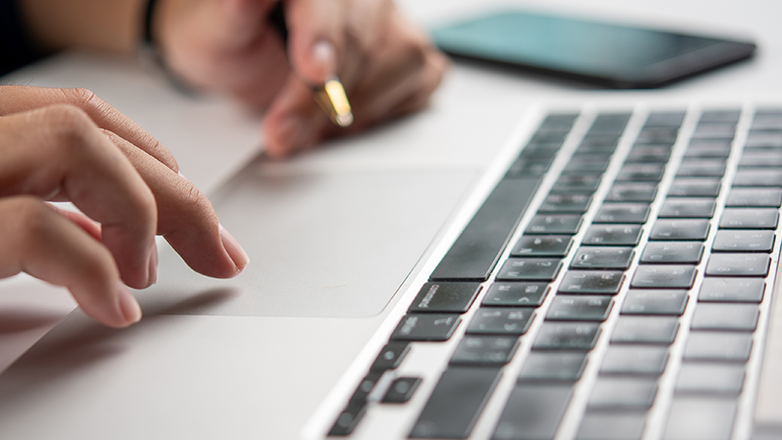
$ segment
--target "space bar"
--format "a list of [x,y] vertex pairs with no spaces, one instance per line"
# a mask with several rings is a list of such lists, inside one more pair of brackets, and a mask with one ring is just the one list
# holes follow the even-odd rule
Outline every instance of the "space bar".
[[522,178],[510,179],[506,178],[499,183],[430,276],[430,281],[483,281],[487,279],[519,220],[524,213],[540,182],[539,178]]

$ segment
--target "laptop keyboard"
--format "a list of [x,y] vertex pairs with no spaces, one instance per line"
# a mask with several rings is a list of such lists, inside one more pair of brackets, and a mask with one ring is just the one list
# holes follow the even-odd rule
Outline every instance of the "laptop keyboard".
[[417,418],[405,435],[412,438],[470,438],[489,400],[504,402],[489,423],[492,439],[726,439],[742,437],[747,425],[737,414],[753,400],[759,367],[749,359],[759,355],[762,335],[779,252],[776,234],[782,197],[782,110],[710,109],[699,111],[557,113],[546,116],[515,160],[424,284],[329,432],[333,436],[349,436],[374,405],[405,405],[419,388],[423,378],[400,375],[395,371],[411,350],[423,350],[456,340]]

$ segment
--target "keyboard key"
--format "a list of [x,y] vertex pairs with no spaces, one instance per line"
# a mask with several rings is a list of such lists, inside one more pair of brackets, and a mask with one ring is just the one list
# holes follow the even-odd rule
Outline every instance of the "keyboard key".
[[586,174],[584,175],[564,175],[559,178],[552,188],[552,193],[571,193],[575,192],[586,193],[594,193],[597,189],[601,181],[601,176],[594,174]]
[[717,399],[713,397],[675,397],[671,405],[667,423],[663,436],[663,440],[729,440],[732,434],[733,424],[737,408],[736,400],[730,398],[722,399]]
[[649,205],[644,203],[609,203],[602,204],[594,220],[594,223],[611,223],[634,224],[640,224],[645,223],[648,218],[649,212]]
[[589,135],[604,134],[614,134],[618,135],[622,133],[631,115],[630,113],[603,113],[598,114],[588,132]]
[[613,378],[599,377],[592,391],[589,401],[588,407],[593,410],[596,409],[647,409],[651,407],[657,391],[657,387],[654,379],[638,378]]
[[779,208],[782,203],[782,189],[756,188],[732,188],[727,200],[726,206],[733,207],[772,207]]
[[690,393],[705,394],[720,394],[737,395],[742,391],[745,372],[744,374],[744,365],[708,363],[688,363],[686,362],[682,364],[676,384],[676,394]]
[[557,259],[535,258],[509,258],[503,265],[498,274],[496,279],[500,281],[529,281],[540,280],[551,281],[556,277],[562,265],[561,260]]
[[693,139],[721,139],[719,138],[729,139],[733,138],[735,131],[735,124],[731,123],[727,124],[721,123],[699,123],[695,131],[692,135]]
[[722,177],[724,174],[726,169],[724,160],[683,160],[677,172],[677,177]]
[[575,213],[583,213],[587,211],[590,205],[592,197],[587,194],[550,194],[541,206],[538,212]]
[[745,151],[742,155],[739,166],[743,168],[748,168],[757,167],[761,168],[768,167],[778,167],[782,166],[782,156],[776,152],[756,151]]
[[633,346],[611,345],[608,349],[602,362],[600,371],[601,375],[608,374],[624,374],[641,375],[658,376],[662,374],[667,363],[668,357],[667,347]]
[[679,326],[678,321],[675,317],[660,317],[620,316],[614,329],[611,341],[613,343],[644,343],[665,344],[669,345],[673,343]]
[[692,287],[697,273],[695,266],[685,265],[642,265],[637,268],[630,285],[635,288],[661,288],[688,289]]
[[527,331],[534,315],[534,309],[530,308],[485,308],[481,307],[475,314],[467,329],[467,333],[476,334],[522,335]]
[[719,179],[707,178],[678,178],[674,180],[667,196],[672,197],[717,197],[719,194],[721,186]]
[[665,164],[626,164],[621,169],[616,179],[617,182],[659,182],[662,178],[665,168]]
[[623,272],[609,271],[584,271],[572,270],[567,272],[559,288],[559,292],[564,293],[587,294],[605,294],[614,295],[618,293],[624,280],[624,276]]
[[719,276],[756,276],[763,277],[767,276],[770,259],[768,255],[758,254],[714,254],[710,256],[706,270],[706,275]]
[[692,323],[691,328],[697,330],[722,330],[745,331],[754,331],[757,325],[759,311],[757,305],[747,304],[711,304],[705,303],[699,304],[696,308]]
[[551,382],[555,381],[570,382],[574,382],[580,378],[587,361],[585,353],[571,352],[542,352],[536,351],[529,354],[519,374],[518,379],[521,382]]
[[525,232],[528,234],[562,234],[575,235],[579,230],[582,220],[581,215],[561,214],[552,214],[550,215],[536,215],[531,221]]
[[452,365],[495,366],[502,366],[510,361],[519,344],[517,337],[499,336],[501,337],[483,336],[471,336],[467,335],[461,340],[450,361]]
[[703,244],[699,242],[648,242],[641,257],[641,263],[685,263],[698,264],[703,254]]
[[613,304],[610,296],[587,296],[559,295],[554,297],[554,301],[548,311],[546,318],[548,320],[589,321],[604,321],[607,317]]
[[629,266],[635,254],[632,248],[628,247],[597,247],[583,246],[578,249],[574,258],[571,263],[571,268],[579,269],[615,269],[626,270]]
[[410,350],[408,343],[404,342],[392,342],[385,345],[371,367],[371,372],[380,372],[391,369],[396,369]]
[[673,198],[669,197],[665,201],[658,217],[661,218],[710,218],[713,216],[716,206],[715,200],[711,198]]
[[503,179],[489,196],[431,275],[430,281],[449,281],[453,280],[476,281],[483,281],[487,279],[518,221],[525,211],[529,201],[535,193],[540,182],[538,178]]
[[532,157],[521,157],[511,166],[506,174],[505,178],[516,178],[543,177],[548,170],[554,158],[554,155],[542,157],[538,156]]
[[646,120],[645,127],[678,127],[682,124],[685,114],[684,112],[651,112]]
[[572,394],[570,386],[554,385],[523,385],[515,386],[504,409],[492,438],[496,440],[525,440],[529,439],[544,440],[553,439]]
[[739,119],[741,111],[739,110],[709,110],[703,112],[700,119],[699,118],[699,123],[715,122],[724,123],[731,123],[736,124]]
[[405,403],[409,401],[423,379],[416,377],[399,377],[394,380],[382,400],[383,403]]
[[644,202],[651,203],[655,199],[657,192],[657,184],[653,183],[615,183],[611,188],[606,198],[606,201],[621,202]]
[[782,187],[782,170],[776,169],[739,169],[737,172],[733,182],[733,187]]
[[762,300],[765,288],[765,284],[764,280],[755,278],[726,278],[706,277],[701,287],[698,299],[699,302],[737,302],[760,303]]
[[554,349],[577,350],[589,350],[593,348],[600,333],[600,329],[599,324],[586,322],[574,323],[554,323],[546,322],[541,328],[533,345],[533,349]]
[[641,227],[636,225],[592,225],[588,230],[583,240],[583,244],[594,245],[621,246],[634,246],[638,244],[642,231]]
[[351,434],[365,413],[366,411],[366,405],[348,405],[340,414],[331,429],[329,433],[330,436],[347,436]]
[[691,332],[685,346],[684,359],[689,360],[745,362],[749,359],[750,352],[752,345],[752,335],[748,333],[720,332]]
[[467,311],[481,289],[481,285],[477,283],[435,282],[431,282],[423,285],[418,295],[407,312],[430,312],[453,313],[463,313]]
[[778,223],[779,213],[777,209],[748,209],[726,208],[720,222],[720,228],[727,229],[775,229]]
[[395,340],[416,341],[443,341],[448,340],[461,321],[458,315],[446,314],[407,314],[400,322],[392,335],[391,339]]
[[608,161],[598,159],[588,156],[575,156],[570,161],[563,171],[562,175],[575,174],[602,174],[607,169]]
[[364,377],[353,394],[349,402],[348,407],[362,406],[367,403],[367,398],[374,388],[381,377],[382,372],[370,372],[370,374]]
[[549,289],[548,283],[520,282],[496,282],[491,285],[482,302],[483,306],[529,306],[536,307],[541,305]]
[[518,241],[511,255],[515,257],[566,257],[569,251],[572,243],[572,237],[565,235],[556,235],[534,236],[524,235]]
[[666,146],[650,145],[637,145],[632,148],[624,163],[661,163],[663,164],[667,162],[670,156],[670,148]]
[[645,412],[620,412],[616,413],[588,412],[585,416],[581,423],[576,440],[640,440],[642,436],[645,425]]
[[650,240],[697,240],[701,241],[706,239],[710,228],[710,224],[708,220],[689,219],[677,220],[670,220],[660,219],[655,224],[652,230]]
[[479,367],[449,367],[440,378],[426,405],[410,433],[410,437],[419,438],[445,438],[464,439],[469,436],[476,421],[501,376],[500,370],[491,368]]
[[686,290],[629,290],[622,306],[621,314],[630,315],[670,315],[681,316],[685,309],[689,297]]
[[726,230],[717,232],[713,246],[713,251],[744,252],[770,252],[773,248],[775,236],[773,231],[759,230]]
[[648,143],[652,144],[659,143],[674,143],[678,134],[678,128],[662,127],[645,127],[639,134],[637,140],[640,143]]

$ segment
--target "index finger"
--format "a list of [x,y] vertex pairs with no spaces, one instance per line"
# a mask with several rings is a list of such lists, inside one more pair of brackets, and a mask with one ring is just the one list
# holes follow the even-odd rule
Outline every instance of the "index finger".
[[286,20],[289,30],[289,52],[293,69],[303,81],[313,85],[323,84],[327,78],[336,74],[339,69],[340,60],[343,55],[346,42],[345,33],[347,22],[345,2],[341,1],[305,0],[291,0],[284,3],[286,12]]
[[0,117],[29,111],[56,104],[64,104],[76,106],[86,113],[99,127],[113,132],[157,159],[175,172],[179,171],[178,165],[172,154],[156,139],[128,117],[104,101],[91,91],[82,88],[66,89],[6,85],[0,87]]

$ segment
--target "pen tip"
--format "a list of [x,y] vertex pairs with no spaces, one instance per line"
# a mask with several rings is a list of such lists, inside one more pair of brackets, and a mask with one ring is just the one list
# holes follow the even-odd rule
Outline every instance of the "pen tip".
[[343,113],[345,114],[340,114],[335,117],[337,124],[341,127],[347,127],[351,125],[353,121],[353,117],[352,113]]

